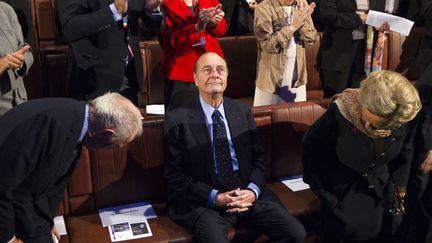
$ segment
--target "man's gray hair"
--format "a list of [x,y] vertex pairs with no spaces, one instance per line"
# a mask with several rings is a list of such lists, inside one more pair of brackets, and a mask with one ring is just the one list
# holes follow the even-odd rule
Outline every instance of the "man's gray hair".
[[114,144],[117,141],[123,141],[131,136],[136,130],[137,132],[136,137],[142,134],[142,117],[138,108],[128,99],[117,93],[107,93],[89,102],[89,113],[90,111],[89,119],[90,121],[89,126],[93,126],[97,129],[112,129],[116,131],[111,140]]

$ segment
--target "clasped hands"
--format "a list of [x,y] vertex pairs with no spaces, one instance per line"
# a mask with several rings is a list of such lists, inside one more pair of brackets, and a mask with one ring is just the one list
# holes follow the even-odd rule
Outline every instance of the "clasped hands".
[[1,74],[7,70],[17,70],[23,67],[23,65],[25,61],[25,52],[30,49],[30,45],[26,45],[16,52],[8,54],[0,58],[0,74]]
[[208,23],[213,26],[217,25],[224,18],[225,14],[221,8],[222,4],[218,4],[218,5],[214,7],[201,9],[198,16],[198,20],[195,27],[198,32],[203,31],[206,27]]
[[234,214],[248,211],[252,204],[256,200],[256,196],[254,192],[248,189],[241,189],[237,188],[237,189],[230,191],[222,193],[217,193],[215,201],[216,206],[224,209],[228,213]]

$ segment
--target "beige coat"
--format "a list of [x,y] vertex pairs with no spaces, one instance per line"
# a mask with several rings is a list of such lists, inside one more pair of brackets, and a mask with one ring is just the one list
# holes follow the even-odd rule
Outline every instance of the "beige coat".
[[[282,83],[287,45],[295,32],[287,26],[285,24],[284,12],[279,0],[265,0],[256,7],[255,11],[254,26],[254,30],[258,43],[258,55],[257,64],[258,68],[257,73],[256,86],[260,89],[266,92],[273,93]],[[297,43],[296,54],[298,79],[293,86],[297,87],[307,83],[306,63],[305,50],[304,46],[313,44],[317,39],[317,32],[309,15],[303,26],[298,30],[301,42]],[[306,0],[295,0],[293,7],[293,17],[299,9],[299,3],[302,2],[307,5]]]

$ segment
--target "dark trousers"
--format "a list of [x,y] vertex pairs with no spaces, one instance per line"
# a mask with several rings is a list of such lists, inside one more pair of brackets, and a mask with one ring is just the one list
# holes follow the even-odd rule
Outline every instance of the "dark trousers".
[[[413,163],[411,173],[408,184],[406,197],[405,198],[405,204],[406,212],[404,216],[402,224],[397,235],[395,243],[428,243],[432,242],[432,176],[425,175],[418,171],[418,167],[417,163]],[[420,157],[422,162],[425,157]]]
[[21,240],[26,243],[51,243],[53,242],[51,234],[51,230],[52,228],[51,223],[47,220],[41,217],[40,217],[38,221],[37,220],[38,224],[33,234],[29,235],[19,235],[18,233],[17,237]]
[[165,106],[166,112],[174,109],[180,106],[188,103],[192,101],[197,97],[198,93],[197,87],[194,82],[187,82],[167,79],[165,81],[164,98],[165,96]]
[[223,211],[212,209],[206,209],[197,220],[192,230],[197,242],[214,243],[218,243],[229,242],[227,236],[228,228],[236,225],[240,225],[252,230],[257,233],[261,234],[265,234],[270,237],[272,242],[301,243],[303,242],[306,236],[305,230],[301,223],[295,218],[289,214],[287,210],[277,203],[266,201],[256,201],[247,213],[235,214],[227,214]]
[[350,68],[342,70],[334,70],[320,69],[320,76],[323,83],[324,98],[328,98],[332,97],[336,94],[340,93],[347,88],[358,88],[361,80],[365,77],[364,65],[365,61],[365,40],[353,40],[352,60],[351,61]]

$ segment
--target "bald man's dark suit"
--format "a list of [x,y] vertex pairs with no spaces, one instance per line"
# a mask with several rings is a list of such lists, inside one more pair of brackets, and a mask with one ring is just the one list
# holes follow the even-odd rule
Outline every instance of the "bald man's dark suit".
[[1,117],[0,118],[0,242],[6,242],[16,235],[23,239],[40,237],[49,233],[53,224],[52,220],[63,198],[64,191],[74,169],[80,153],[81,146],[78,141],[83,128],[85,113],[85,103],[69,99],[58,99],[46,99],[32,100],[18,106]]
[[[165,144],[166,148],[165,157],[166,164],[165,177],[171,193],[168,202],[168,212],[169,216],[188,230],[193,232],[201,215],[209,211],[216,212],[225,211],[220,208],[208,206],[208,199],[212,189],[217,188],[217,174],[215,174],[212,144],[206,122],[204,111],[198,98],[192,102],[166,114],[164,127],[165,133]],[[266,188],[266,178],[267,164],[251,110],[247,105],[224,97],[223,102],[226,117],[238,162],[240,178],[243,190],[251,182],[257,185],[261,190],[261,194],[248,212],[242,214],[251,216],[244,216],[238,220],[245,223],[257,232],[265,231],[270,232],[272,227],[280,230],[281,225],[285,226],[282,234],[287,234],[300,240],[305,234],[303,226],[284,209],[276,195]],[[220,242],[226,242],[226,236],[219,234]],[[260,215],[265,209],[272,214]],[[219,233],[219,227],[210,229]],[[258,223],[256,216],[260,214]],[[257,229],[249,225],[254,225]]]

